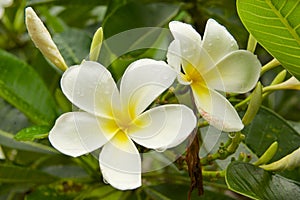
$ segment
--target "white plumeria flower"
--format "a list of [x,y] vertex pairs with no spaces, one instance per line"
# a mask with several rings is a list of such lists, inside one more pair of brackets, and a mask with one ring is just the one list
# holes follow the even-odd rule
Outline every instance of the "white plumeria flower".
[[[170,45],[167,54],[168,64],[172,66],[178,73],[178,78],[179,82],[186,85],[190,85],[193,95],[195,103],[200,114],[213,126],[221,130],[228,132],[241,130],[244,126],[236,111],[229,101],[216,91],[240,93],[245,93],[255,86],[259,77],[261,65],[257,57],[250,52],[245,50],[239,50],[237,43],[227,30],[213,19],[209,19],[206,26],[203,39],[201,37],[192,26],[178,21],[173,21],[169,23],[169,27],[174,39]],[[183,70],[181,74],[181,65]]]
[[100,166],[104,179],[114,187],[122,190],[138,188],[141,184],[141,158],[138,151],[133,142],[133,141],[145,147],[159,150],[174,147],[184,141],[196,126],[196,118],[192,110],[183,105],[173,104],[159,106],[143,112],[151,103],[157,97],[172,84],[176,77],[174,70],[165,63],[161,61],[157,61],[149,59],[142,59],[132,63],[126,70],[121,81],[119,91],[109,71],[99,63],[89,61],[85,61],[80,65],[74,66],[67,69],[61,80],[61,85],[63,92],[70,101],[83,111],[65,113],[59,117],[49,134],[49,140],[54,147],[65,154],[76,157],[93,151],[103,146],[99,159]]
[[13,2],[13,0],[0,0],[0,20],[3,16],[4,14],[4,8],[7,7],[11,6]]

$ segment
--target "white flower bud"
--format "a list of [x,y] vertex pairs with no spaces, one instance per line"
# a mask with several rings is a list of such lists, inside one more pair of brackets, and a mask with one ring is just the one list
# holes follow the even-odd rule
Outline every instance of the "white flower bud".
[[25,11],[26,19],[26,24],[29,35],[37,48],[41,51],[44,56],[48,59],[56,66],[60,69],[64,71],[67,69],[67,66],[57,47],[53,41],[50,34],[47,29],[31,7],[27,7]]

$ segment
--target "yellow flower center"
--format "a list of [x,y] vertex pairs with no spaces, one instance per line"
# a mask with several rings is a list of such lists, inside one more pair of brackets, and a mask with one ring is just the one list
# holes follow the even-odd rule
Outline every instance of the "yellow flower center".
[[184,78],[186,81],[191,82],[191,85],[195,85],[195,84],[204,86],[206,87],[205,81],[204,80],[201,74],[191,63],[186,63],[188,64],[184,65],[184,69],[183,67],[185,73]]

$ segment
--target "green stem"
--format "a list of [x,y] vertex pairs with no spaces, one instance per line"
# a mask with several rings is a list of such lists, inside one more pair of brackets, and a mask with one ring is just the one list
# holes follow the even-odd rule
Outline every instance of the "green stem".
[[255,49],[256,49],[257,41],[254,37],[250,34],[248,39],[247,50],[253,53],[254,53]]
[[81,156],[79,157],[74,159],[74,161],[78,163],[88,174],[92,176],[96,174],[98,171],[94,165],[93,163],[94,163],[91,159],[91,157],[89,156]]
[[209,125],[208,121],[200,121],[202,122],[198,121],[197,127],[200,128],[201,128],[205,127]]
[[203,170],[202,173],[203,177],[207,178],[216,179],[220,178],[225,177],[225,173],[224,169],[223,171],[207,171]]
[[243,106],[250,101],[250,100],[252,96],[252,94],[250,95],[245,99],[234,106],[236,110],[237,109],[238,109]]
[[218,151],[213,154],[210,154],[205,157],[201,158],[201,160],[200,161],[202,166],[210,165],[211,163],[212,162],[219,159],[219,160],[223,160],[227,158],[231,155],[234,154],[240,143],[244,138],[244,135],[240,132],[237,132],[233,133],[229,133],[232,135],[224,145],[220,147]]
[[280,62],[275,58],[269,62],[262,67],[260,75],[262,76],[263,74],[271,69],[272,69],[280,65]]

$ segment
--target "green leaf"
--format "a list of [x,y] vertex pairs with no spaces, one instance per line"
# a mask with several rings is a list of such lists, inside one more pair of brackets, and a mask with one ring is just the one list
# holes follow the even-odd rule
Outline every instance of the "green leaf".
[[299,147],[300,136],[294,128],[284,119],[269,109],[264,107],[261,107],[258,113],[252,122],[252,123],[245,127],[243,131],[246,135],[245,143],[260,157],[265,151],[273,142],[277,141],[279,145],[278,150],[271,162],[275,161],[283,157]]
[[10,104],[0,98],[0,119],[1,117],[0,124],[0,130],[7,131],[5,132],[15,133],[17,132],[23,128],[29,126],[30,124],[27,117],[17,109]]
[[53,39],[56,44],[58,47],[68,66],[81,63],[83,59],[87,58],[89,54],[90,45],[91,41],[91,37],[85,32],[77,29],[71,28],[63,32],[58,34],[54,35]]
[[14,56],[2,50],[0,50],[0,96],[17,108],[22,112],[31,120],[35,123],[39,124],[48,125],[52,124],[57,115],[56,111],[55,102],[46,86],[37,73],[31,67]]
[[38,183],[40,184],[45,183],[49,183],[53,182],[57,180],[57,178],[53,176],[38,170],[20,167],[8,165],[2,165],[1,163],[0,168],[0,182],[3,183]]
[[267,0],[237,0],[237,7],[238,13],[242,21],[246,28],[265,49],[273,56],[292,74],[298,79],[300,80],[300,27],[300,5],[298,0],[279,0],[275,1]]
[[[276,161],[288,154],[292,152],[299,147],[300,136],[294,128],[284,119],[280,116],[275,113],[271,110],[264,107],[261,107],[258,113],[254,119],[249,125],[244,128],[243,132],[246,136],[245,141],[246,145],[257,155],[260,157],[268,148],[273,142],[278,141],[278,148],[277,152],[274,156],[269,163]],[[280,174],[284,176],[290,178],[294,180],[300,181],[300,175],[297,170],[290,171],[285,171]]]
[[14,137],[16,140],[21,141],[32,141],[36,139],[43,139],[47,137],[48,135],[49,130],[50,132],[51,127],[47,126],[32,126],[23,129],[17,133]]
[[237,162],[231,162],[226,171],[226,182],[229,188],[230,189],[236,192],[254,199],[268,200],[273,199],[280,199],[291,200],[300,198],[300,183],[295,182],[278,175],[275,175],[251,164],[247,163]]
[[25,142],[21,142],[17,141],[14,139],[14,135],[0,130],[0,145],[1,145],[15,149],[29,151],[37,152],[47,154],[54,154],[58,153],[56,150],[48,146],[33,142],[28,142],[30,141]]

